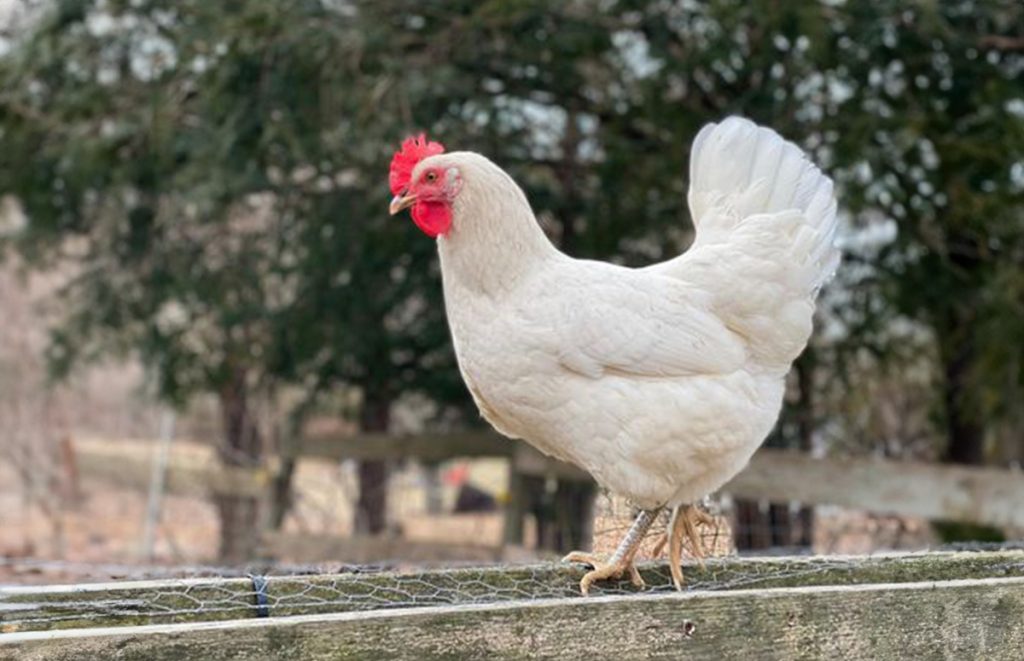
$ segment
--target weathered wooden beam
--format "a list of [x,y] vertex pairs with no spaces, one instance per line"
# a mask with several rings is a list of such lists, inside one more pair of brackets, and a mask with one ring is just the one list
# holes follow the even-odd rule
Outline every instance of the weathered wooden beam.
[[513,440],[489,430],[466,431],[409,435],[371,434],[346,435],[340,434],[309,435],[300,441],[300,455],[337,461],[349,459],[414,459],[429,463],[457,458],[492,457],[506,457],[511,459],[521,474],[580,481],[593,481],[589,474],[576,467],[546,456],[524,442]]
[[[1024,473],[1008,469],[956,466],[865,458],[814,458],[799,452],[764,448],[756,453],[749,466],[721,490],[743,498],[810,504],[831,504],[879,512],[936,519],[960,520],[999,526],[1024,526]],[[435,460],[460,456],[508,456],[513,458],[517,470],[525,475],[553,476],[561,479],[588,480],[586,472],[545,456],[523,442],[510,440],[490,431],[479,431],[399,437],[365,435],[347,438],[335,436],[303,440],[304,454],[335,459],[347,458],[408,457]]]
[[450,543],[416,540],[390,536],[343,536],[312,533],[268,532],[263,535],[262,544],[264,553],[270,557],[286,557],[296,563],[312,563],[321,562],[326,558],[353,565],[363,565],[387,562],[396,558],[407,564],[417,564],[447,562],[494,562],[500,559],[502,552],[500,547],[466,543]]
[[780,502],[798,502],[806,504],[830,504],[883,513],[962,521],[999,526],[1024,527],[1024,472],[1004,469],[943,465],[862,458],[838,458],[814,459],[800,452],[762,449],[754,457],[749,466],[721,490],[739,497]]
[[[551,562],[545,565],[457,569],[411,572],[349,572],[332,575],[270,576],[266,582],[267,616],[274,617],[460,603],[500,602],[521,599],[552,599],[579,596],[578,583],[584,568]],[[250,578],[208,578],[67,586],[0,587],[0,632],[96,627],[254,618],[259,614],[256,593]],[[728,558],[709,560],[704,567],[685,566],[688,588],[703,592],[800,586],[853,585],[1016,577],[1024,577],[1024,551],[989,551],[860,557]],[[670,591],[669,571],[663,563],[644,565],[640,570],[651,591]],[[593,587],[594,594],[627,594],[637,591],[626,580]]]
[[299,453],[303,457],[312,457],[332,460],[361,459],[416,459],[428,462],[442,461],[460,457],[511,457],[515,452],[517,442],[490,431],[479,430],[407,435],[396,435],[381,433],[370,433],[354,435],[332,434],[309,435],[301,439]]
[[507,473],[507,500],[504,505],[503,544],[514,546],[522,546],[524,539],[524,517],[526,513],[528,496],[527,489],[527,479],[523,474],[515,470],[514,466],[510,462]]
[[[222,466],[215,464],[186,464],[173,457],[166,476],[165,489],[167,493],[194,496],[218,494],[259,497],[265,494],[270,477],[270,470]],[[152,472],[151,459],[149,453],[150,445],[140,443],[138,448],[126,448],[124,444],[97,443],[78,440],[75,444],[75,455],[79,472],[87,478],[98,479],[122,488],[145,492],[149,487]]]
[[[754,456],[749,466],[721,490],[739,497],[780,502],[792,501],[807,504],[831,504],[878,512],[1004,526],[1024,527],[1024,474],[1020,471],[860,458],[812,458],[803,453],[763,448]],[[363,435],[352,437],[326,436],[303,439],[302,456],[334,459],[417,458],[426,461],[439,461],[456,457],[507,456],[519,474],[585,481],[590,479],[583,471],[543,455],[523,443],[502,437],[493,432],[474,431],[448,434],[431,434],[411,436]],[[167,486],[169,492],[179,494],[229,493],[256,497],[264,493],[271,470],[226,468],[215,465],[188,465],[172,459]],[[84,476],[103,479],[126,488],[143,489],[147,487],[151,468],[148,454],[106,444],[76,443],[78,468]]]
[[566,658],[808,659],[831,658],[884,660],[940,658],[1019,659],[1024,645],[1024,579],[1018,578],[846,586],[797,587],[725,592],[668,593],[448,606],[226,622],[26,633],[0,637],[0,658],[55,661],[84,658],[245,660],[250,659],[479,659]]
[[0,641],[5,640],[4,634],[15,631],[74,628],[116,625],[139,625],[157,622],[191,622],[203,620],[226,620],[253,616],[256,603],[252,580],[247,578],[198,578],[174,580],[131,581],[106,583],[52,586],[0,587]]

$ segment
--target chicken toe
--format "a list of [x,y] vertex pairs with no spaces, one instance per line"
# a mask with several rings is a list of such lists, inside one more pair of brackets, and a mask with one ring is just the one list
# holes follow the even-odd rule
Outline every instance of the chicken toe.
[[599,555],[577,551],[569,554],[563,558],[563,562],[569,562],[585,564],[594,568],[585,574],[580,582],[581,593],[585,596],[589,594],[590,586],[596,581],[612,579],[618,579],[628,572],[632,584],[641,589],[645,584],[636,567],[632,558],[622,558],[615,562],[614,558],[606,560]]
[[589,594],[590,587],[595,581],[621,578],[627,571],[634,586],[644,587],[644,582],[634,564],[634,559],[641,541],[656,518],[660,508],[652,510],[642,510],[611,558],[604,560],[599,556],[591,553],[575,551],[564,557],[563,562],[575,562],[589,565],[594,568],[584,575],[580,582],[581,593],[585,596]]
[[677,590],[681,590],[684,582],[681,565],[684,536],[689,543],[692,556],[698,560],[702,567],[706,551],[703,539],[699,531],[699,527],[714,525],[715,521],[712,516],[695,506],[690,505],[676,507],[672,513],[667,534],[669,549],[669,562],[673,583]]

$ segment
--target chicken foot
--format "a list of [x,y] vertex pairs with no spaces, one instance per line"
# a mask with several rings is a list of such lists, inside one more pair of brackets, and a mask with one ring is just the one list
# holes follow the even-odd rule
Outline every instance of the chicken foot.
[[[672,511],[666,536],[669,549],[669,565],[674,585],[677,590],[682,590],[684,579],[681,565],[684,535],[689,543],[693,555],[703,568],[703,559],[706,554],[703,540],[698,530],[698,526],[710,526],[715,524],[715,519],[695,505],[681,505],[675,507]],[[664,541],[658,544],[659,551],[664,545]]]
[[584,596],[588,595],[591,584],[596,581],[622,577],[627,571],[634,586],[643,587],[644,582],[634,564],[634,558],[641,542],[658,515],[661,508],[642,510],[611,557],[606,561],[596,554],[576,551],[568,554],[562,562],[575,562],[589,565],[594,568],[585,574],[580,582],[580,590]]

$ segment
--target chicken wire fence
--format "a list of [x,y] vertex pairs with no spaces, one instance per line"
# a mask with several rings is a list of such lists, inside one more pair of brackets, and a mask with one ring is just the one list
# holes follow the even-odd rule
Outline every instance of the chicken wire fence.
[[[327,573],[322,566],[254,566],[243,571],[219,567],[190,567],[147,569],[115,566],[61,567],[65,570],[105,571],[134,580],[59,587],[0,587],[0,632],[32,630],[216,620],[305,614],[354,612],[447,605],[476,605],[528,600],[532,601],[579,596],[577,582],[582,568],[553,564],[535,565],[497,564],[485,567],[393,571],[372,567],[343,567]],[[688,565],[686,590],[716,591],[798,585],[805,586],[854,582],[865,573],[865,558],[831,557],[760,559],[710,558],[702,568]],[[1024,556],[1018,553],[980,554],[977,563],[964,562],[964,576],[979,572],[1024,575]],[[895,580],[908,580],[921,571],[906,563],[906,556],[879,555],[869,560],[871,576],[885,580],[890,572]],[[642,571],[649,592],[667,592],[673,589],[668,571],[661,565],[644,565]],[[595,585],[594,594],[623,595],[637,592],[627,581],[613,581]],[[972,545],[971,550],[1005,551],[1024,548],[1024,544]]]
[[[11,630],[111,626],[129,623],[177,622],[333,612],[351,612],[444,605],[469,605],[578,596],[583,566],[558,563],[554,551],[538,548],[539,533],[527,534],[517,550],[500,539],[501,524],[509,514],[497,487],[485,505],[456,515],[449,492],[441,511],[432,513],[423,494],[424,474],[412,468],[396,474],[386,487],[396,507],[389,513],[401,525],[388,533],[396,543],[369,564],[322,564],[321,559],[352,560],[355,556],[327,553],[309,563],[282,555],[279,562],[230,567],[193,564],[195,558],[211,556],[215,534],[212,506],[200,496],[174,496],[160,522],[160,537],[166,542],[161,565],[116,564],[32,559],[31,549],[18,559],[0,547],[0,631]],[[863,559],[844,555],[903,549],[943,548],[928,521],[832,507],[739,500],[725,495],[701,503],[716,523],[700,530],[707,555],[705,571],[695,566],[692,549],[687,549],[686,589],[716,591],[781,584],[806,585],[852,573]],[[355,500],[351,476],[337,465],[301,476],[295,513],[307,532],[322,518],[325,527],[320,533],[346,538],[336,520]],[[447,542],[479,543],[486,532],[493,554],[490,561],[446,555],[425,561],[402,555],[403,545],[428,528],[461,516],[473,523]],[[586,537],[598,553],[609,554],[621,540],[637,511],[624,501],[600,492],[595,499],[592,526]],[[129,558],[136,543],[142,498],[124,498],[124,493],[86,484],[85,492],[94,504],[115,502],[127,524],[128,542],[109,558]],[[647,536],[638,556],[648,591],[671,591],[672,579],[655,549],[668,517],[665,513]],[[88,542],[97,541],[103,514],[87,507],[76,514],[91,529]],[[622,595],[636,591],[627,581],[613,581],[594,585],[595,594]],[[476,478],[502,473],[504,463],[491,461]],[[186,538],[200,532],[208,540],[205,546],[188,545]],[[987,549],[1007,548],[1008,544],[975,544],[960,548]],[[528,528],[539,529],[538,512],[527,513]],[[781,556],[766,562],[750,561],[749,555]],[[1021,569],[1019,559],[1006,565],[1011,572]],[[34,582],[52,587],[13,587]]]

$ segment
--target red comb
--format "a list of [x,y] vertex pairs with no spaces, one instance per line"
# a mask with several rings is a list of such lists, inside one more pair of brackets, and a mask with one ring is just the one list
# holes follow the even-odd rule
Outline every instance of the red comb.
[[403,141],[401,149],[395,153],[391,161],[389,173],[389,183],[392,194],[397,195],[408,187],[414,168],[422,159],[445,152],[445,148],[441,143],[428,140],[424,133],[417,136],[410,137]]

